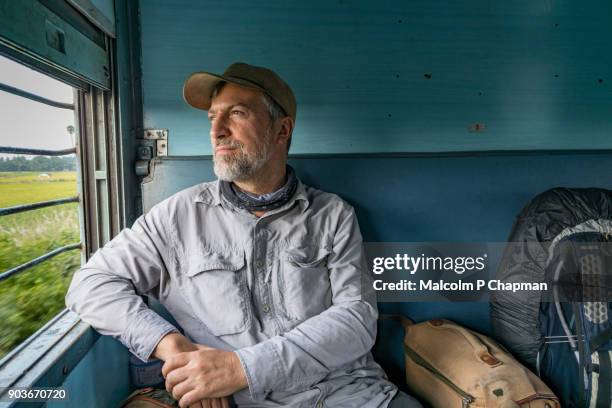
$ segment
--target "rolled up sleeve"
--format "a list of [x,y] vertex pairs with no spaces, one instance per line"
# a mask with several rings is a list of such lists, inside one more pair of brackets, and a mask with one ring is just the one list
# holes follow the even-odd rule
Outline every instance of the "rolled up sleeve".
[[272,391],[300,391],[321,381],[332,371],[350,363],[369,352],[374,344],[376,336],[376,321],[378,316],[375,294],[370,283],[371,278],[365,259],[362,240],[355,214],[352,208],[347,206],[335,232],[332,251],[328,259],[328,266],[332,292],[332,306],[318,315],[311,317],[287,332],[252,346],[239,349],[236,352],[246,373],[251,398],[260,402]]
[[92,257],[74,276],[66,296],[66,306],[104,335],[109,335],[119,340],[134,354],[144,361],[148,360],[159,342],[166,334],[178,331],[175,327],[149,308],[144,302],[141,296],[159,285],[163,276],[167,275],[166,264],[169,258],[167,251],[168,245],[171,239],[163,223],[162,215],[154,208],[151,212],[139,218],[131,228],[125,229]]

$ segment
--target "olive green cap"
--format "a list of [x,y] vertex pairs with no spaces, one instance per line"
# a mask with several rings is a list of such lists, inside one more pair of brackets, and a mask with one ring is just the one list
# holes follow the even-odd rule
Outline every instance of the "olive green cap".
[[238,62],[230,65],[222,75],[206,72],[197,72],[190,75],[185,82],[183,89],[183,97],[187,103],[196,108],[204,110],[208,110],[211,106],[212,94],[215,87],[219,82],[227,82],[248,88],[262,91],[270,97],[295,121],[297,108],[295,97],[291,89],[286,82],[281,79],[275,72],[267,68],[250,65],[245,63]]

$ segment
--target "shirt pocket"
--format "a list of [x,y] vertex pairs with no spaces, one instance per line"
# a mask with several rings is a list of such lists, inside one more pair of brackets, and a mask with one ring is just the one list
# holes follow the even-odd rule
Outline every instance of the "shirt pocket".
[[213,335],[220,336],[243,332],[247,329],[249,322],[245,260],[243,252],[232,252],[205,251],[197,254],[190,254],[187,258],[187,264],[183,271],[187,278],[183,280],[182,288],[196,316],[200,319]]
[[285,308],[288,316],[293,320],[301,321],[318,314],[327,309],[331,304],[332,295],[327,262],[330,251],[325,248],[314,246],[287,247],[280,256],[279,284]]

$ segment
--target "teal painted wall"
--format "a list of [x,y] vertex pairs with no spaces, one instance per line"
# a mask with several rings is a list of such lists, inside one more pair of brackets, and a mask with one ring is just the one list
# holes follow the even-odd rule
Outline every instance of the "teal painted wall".
[[[422,152],[483,150],[612,148],[612,2],[597,0],[588,3],[566,0],[522,0],[510,2],[475,0],[441,2],[428,0],[408,1],[269,1],[256,4],[246,1],[141,0],[142,58],[145,127],[170,129],[170,155],[210,154],[206,115],[186,105],[181,96],[182,81],[193,71],[204,70],[219,72],[235,60],[273,67],[291,84],[298,98],[297,126],[293,140],[292,153],[389,152]],[[469,130],[475,123],[485,124],[485,131],[475,132]]]

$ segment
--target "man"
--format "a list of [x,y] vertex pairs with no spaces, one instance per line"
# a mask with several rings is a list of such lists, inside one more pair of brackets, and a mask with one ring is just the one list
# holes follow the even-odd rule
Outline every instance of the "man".
[[[381,407],[392,406],[421,406],[390,383],[369,352],[375,342],[377,311],[363,252],[361,237],[353,209],[338,197],[303,185],[286,161],[296,115],[296,100],[289,86],[271,70],[235,62],[221,75],[199,72],[186,79],[183,97],[194,107],[208,111],[215,173],[220,180],[191,187],[160,203],[94,255],[75,276],[67,295],[67,305],[102,333],[116,337],[144,362],[153,356],[165,361],[163,371],[167,388],[183,407],[226,407],[231,394],[238,406],[277,407]],[[167,308],[185,332],[185,336],[141,302],[140,293],[154,296]]]

